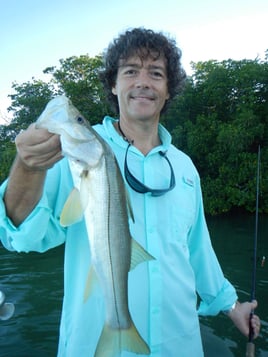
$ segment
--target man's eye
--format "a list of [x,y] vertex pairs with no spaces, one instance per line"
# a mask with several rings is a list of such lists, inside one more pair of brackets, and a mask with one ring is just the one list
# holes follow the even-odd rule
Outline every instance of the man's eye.
[[157,78],[162,78],[163,76],[163,74],[162,73],[157,71],[154,71],[150,74],[153,74],[151,75]]
[[136,73],[137,72],[133,69],[128,69],[130,70],[126,70],[125,73],[127,75],[135,75]]

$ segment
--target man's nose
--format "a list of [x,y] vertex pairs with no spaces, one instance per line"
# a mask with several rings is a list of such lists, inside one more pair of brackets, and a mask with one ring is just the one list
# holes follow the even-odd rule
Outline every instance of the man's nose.
[[135,84],[137,88],[149,88],[150,86],[150,79],[146,70],[142,70],[138,73],[140,74],[137,76],[136,82]]

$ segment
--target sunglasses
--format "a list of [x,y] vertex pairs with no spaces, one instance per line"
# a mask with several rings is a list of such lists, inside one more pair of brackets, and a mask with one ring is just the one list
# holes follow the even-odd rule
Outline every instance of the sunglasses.
[[168,188],[160,189],[153,189],[145,185],[141,182],[130,172],[127,161],[128,154],[129,148],[131,145],[129,142],[129,144],[126,151],[124,163],[124,172],[125,178],[130,187],[135,191],[142,194],[149,193],[153,196],[158,197],[156,196],[161,196],[170,191],[174,188],[176,184],[175,179],[174,171],[172,166],[169,160],[166,155],[166,152],[164,152],[160,151],[159,153],[167,162],[170,168],[170,172],[171,174],[170,179],[170,183]]

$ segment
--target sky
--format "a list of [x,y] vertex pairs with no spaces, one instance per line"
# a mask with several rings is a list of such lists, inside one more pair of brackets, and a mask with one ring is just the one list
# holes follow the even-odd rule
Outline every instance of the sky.
[[176,40],[183,53],[182,62],[187,73],[191,74],[191,62],[206,61],[212,59],[220,61],[230,58],[236,60],[260,58],[264,59],[265,51],[268,47],[267,39],[268,27],[268,0],[262,0],[144,0],[0,0],[0,124],[8,123],[10,116],[6,109],[11,103],[8,95],[13,93],[12,86],[14,82],[21,84],[32,80],[32,78],[45,80],[49,77],[43,74],[44,69],[51,66],[59,66],[59,60],[87,54],[93,57],[103,52],[112,40],[127,29],[135,27],[143,27],[164,32]]

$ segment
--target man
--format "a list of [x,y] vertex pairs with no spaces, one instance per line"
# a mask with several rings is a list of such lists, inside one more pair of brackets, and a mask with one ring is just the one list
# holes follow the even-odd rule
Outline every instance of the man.
[[[181,54],[174,42],[160,33],[142,29],[134,29],[122,35],[111,44],[106,54],[105,70],[100,74],[108,95],[119,114],[119,121],[108,116],[95,129],[110,145],[115,154],[126,182],[134,212],[135,223],[130,223],[131,235],[155,257],[155,261],[142,264],[129,274],[129,304],[132,317],[138,330],[150,347],[151,356],[176,357],[203,356],[199,327],[198,315],[215,315],[224,310],[242,333],[248,336],[250,323],[256,337],[259,333],[260,321],[255,314],[249,323],[250,312],[256,308],[257,302],[239,304],[234,287],[224,277],[212,247],[204,216],[199,176],[190,159],[172,145],[170,135],[159,123],[160,115],[166,108],[170,100],[180,91],[185,75],[180,62]],[[62,160],[59,137],[32,125],[26,130],[17,136],[16,143],[18,153],[10,173],[9,179],[1,188],[2,202],[0,214],[0,225],[2,241],[7,248],[19,251],[44,251],[65,242],[65,284],[58,356],[93,356],[104,319],[104,309],[101,294],[95,293],[86,303],[82,302],[90,259],[87,235],[84,220],[66,229],[59,226],[60,213],[73,184],[67,160]],[[197,312],[197,292],[202,300]],[[123,351],[122,357],[133,356],[131,352]]]

